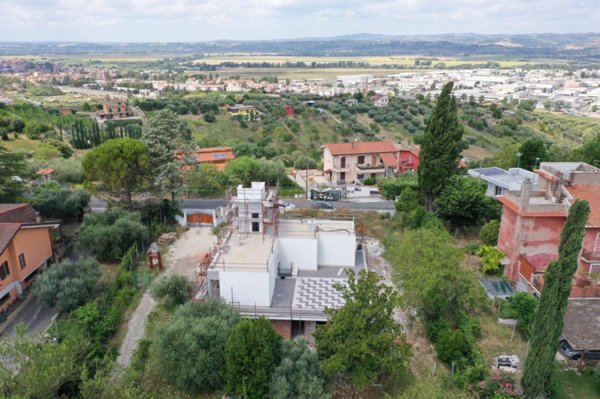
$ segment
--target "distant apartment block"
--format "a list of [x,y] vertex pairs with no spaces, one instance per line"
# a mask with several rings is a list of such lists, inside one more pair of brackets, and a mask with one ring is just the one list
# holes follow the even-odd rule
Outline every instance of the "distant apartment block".
[[582,162],[543,162],[539,169],[535,171],[538,176],[537,190],[532,188],[532,182],[527,179],[522,182],[520,190],[508,190],[498,198],[503,206],[498,246],[507,256],[504,274],[518,289],[539,294],[542,290],[544,283],[544,274],[550,261],[557,259],[561,232],[571,205],[577,200],[585,200],[589,202],[591,211],[586,227],[583,249],[579,257],[578,268],[572,283],[571,298],[579,298],[600,297],[600,169]]
[[354,222],[349,220],[279,219],[278,193],[261,182],[253,182],[250,187],[239,186],[228,207],[229,229],[222,233],[214,250],[203,257],[197,268],[199,278],[198,297],[218,298],[236,308],[246,317],[266,316],[282,336],[288,339],[301,335],[311,338],[317,324],[326,322],[325,307],[341,307],[345,301],[333,286],[347,282],[347,269],[357,270],[364,266],[364,254],[358,250]]
[[99,115],[101,119],[116,119],[129,117],[133,115],[130,111],[128,106],[125,102],[121,101],[106,101],[102,103],[102,111]]
[[489,167],[485,168],[469,169],[468,175],[487,182],[486,196],[491,197],[505,194],[508,191],[519,191],[525,179],[529,179],[532,186],[532,190],[536,191],[537,187],[538,174],[521,168],[510,168],[508,171],[497,167]]

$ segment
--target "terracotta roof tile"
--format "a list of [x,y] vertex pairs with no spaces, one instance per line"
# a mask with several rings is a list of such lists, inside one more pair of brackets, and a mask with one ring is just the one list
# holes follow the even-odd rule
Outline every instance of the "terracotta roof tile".
[[55,172],[55,169],[51,168],[44,168],[46,169],[41,169],[36,173],[39,175],[49,175]]
[[398,161],[395,156],[391,153],[383,153],[382,155],[381,153],[381,158],[385,166],[389,167],[396,166],[398,165]]
[[580,184],[564,188],[575,198],[588,201],[590,206],[590,213],[587,225],[589,227],[600,227],[600,185],[590,184]]
[[20,223],[0,223],[0,254],[2,253],[11,241],[14,236],[20,227]]
[[34,208],[29,204],[0,204],[0,223],[32,223],[36,222],[36,212]]
[[378,142],[366,142],[344,143],[327,144],[326,146],[333,155],[343,155],[362,154],[375,153],[398,152],[399,148],[393,142],[387,141],[380,141]]

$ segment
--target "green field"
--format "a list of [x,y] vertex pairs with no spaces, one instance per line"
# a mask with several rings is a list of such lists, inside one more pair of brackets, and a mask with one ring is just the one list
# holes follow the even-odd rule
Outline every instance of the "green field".
[[596,399],[600,397],[600,375],[591,373],[591,370],[586,370],[581,374],[560,367],[560,368],[555,371],[554,375],[557,385],[557,392],[554,398],[559,399]]

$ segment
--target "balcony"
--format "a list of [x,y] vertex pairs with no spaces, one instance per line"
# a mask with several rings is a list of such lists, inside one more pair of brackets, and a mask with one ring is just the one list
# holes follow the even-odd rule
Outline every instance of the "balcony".
[[587,253],[582,253],[581,257],[581,261],[587,263],[600,263],[600,253],[598,252],[585,252]]
[[381,173],[385,173],[385,168],[384,164],[375,165],[363,164],[357,164],[356,167],[360,172]]

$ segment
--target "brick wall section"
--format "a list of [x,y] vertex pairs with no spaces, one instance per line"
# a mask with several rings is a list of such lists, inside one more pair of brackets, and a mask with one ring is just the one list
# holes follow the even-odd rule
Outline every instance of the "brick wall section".
[[276,332],[283,338],[287,340],[291,340],[291,321],[289,320],[271,320],[271,322]]

